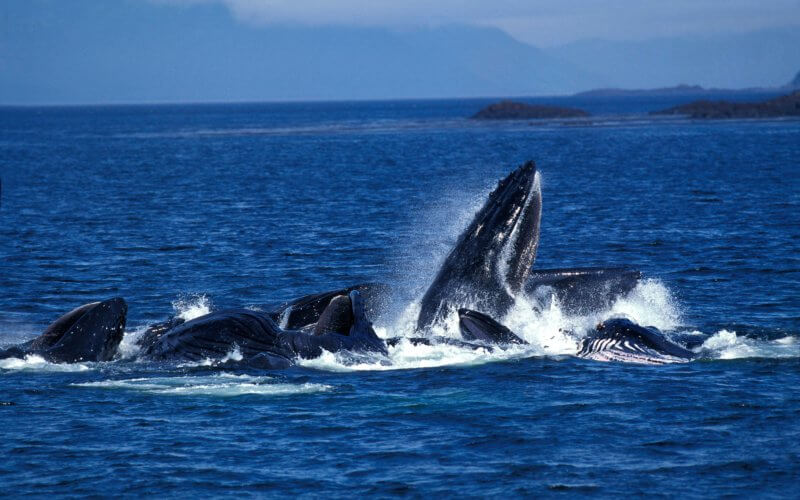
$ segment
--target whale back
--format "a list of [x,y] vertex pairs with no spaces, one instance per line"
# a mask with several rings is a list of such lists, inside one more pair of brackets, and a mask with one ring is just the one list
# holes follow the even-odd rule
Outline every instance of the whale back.
[[582,268],[532,269],[525,286],[525,291],[530,295],[546,294],[544,298],[548,298],[551,294],[557,298],[562,311],[572,314],[588,314],[606,309],[618,298],[630,292],[639,282],[642,276],[640,271],[627,268],[616,268],[588,267]]
[[287,364],[294,354],[280,343],[281,328],[266,314],[246,309],[233,309],[214,312],[177,325],[172,328],[153,337],[142,347],[141,356],[157,360],[203,361],[207,359],[215,360],[236,357],[237,353],[244,358],[250,358],[262,353],[276,359],[286,360]]
[[270,317],[284,329],[294,330],[303,329],[307,327],[312,328],[316,324],[327,307],[334,298],[340,296],[348,296],[350,292],[356,290],[361,294],[365,302],[367,311],[370,316],[375,317],[383,310],[390,292],[389,286],[381,283],[363,283],[340,289],[319,293],[307,295],[282,304],[270,312]]

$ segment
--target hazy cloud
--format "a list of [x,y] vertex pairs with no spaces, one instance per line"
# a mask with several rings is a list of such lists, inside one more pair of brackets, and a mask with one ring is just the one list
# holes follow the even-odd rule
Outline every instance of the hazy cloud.
[[500,27],[517,38],[541,46],[546,46],[586,38],[625,40],[689,34],[718,34],[728,32],[741,32],[776,26],[800,25],[800,0],[607,0],[602,2],[594,0],[347,0],[150,0],[160,3],[178,4],[221,3],[227,6],[238,20],[249,23],[286,23],[393,26],[397,27],[465,23]]

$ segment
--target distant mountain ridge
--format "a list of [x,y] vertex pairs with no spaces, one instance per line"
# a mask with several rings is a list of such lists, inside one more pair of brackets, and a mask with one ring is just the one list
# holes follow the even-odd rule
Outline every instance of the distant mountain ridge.
[[203,2],[180,8],[164,3],[137,1],[112,2],[101,0],[73,0],[66,2],[43,0],[25,0],[22,16],[0,16],[0,101],[24,103],[173,102],[289,100],[322,100],[537,95],[567,94],[581,89],[595,77],[534,47],[518,41],[496,27],[448,26],[400,31],[383,28],[348,27],[258,26],[244,25],[233,18],[225,6]]
[[[649,40],[642,42],[584,41],[544,50],[519,41],[498,28],[456,25],[402,30],[376,27],[275,25],[257,26],[237,21],[222,3],[194,2],[179,6],[173,2],[133,0],[6,0],[0,3],[0,104],[63,104],[139,102],[203,102],[541,96],[564,95],[602,86],[588,95],[622,95],[624,88],[658,88],[661,93],[694,92],[699,95],[722,88],[771,87],[792,77],[788,72],[800,67],[800,29],[778,29],[738,35]],[[694,82],[706,89],[671,86],[681,82]],[[800,74],[791,85],[800,86]]]
[[789,90],[800,89],[800,72],[798,72],[794,79],[784,85],[776,87],[756,87],[735,89],[725,88],[707,88],[697,85],[680,84],[676,86],[646,89],[601,88],[578,92],[572,95],[583,97],[614,97],[637,96],[685,96],[712,97],[720,95],[780,93]]
[[634,89],[612,88],[602,88],[579,92],[574,96],[593,97],[637,96],[657,96],[680,95],[704,95],[715,92],[722,89],[707,89],[698,85],[681,84],[673,87],[665,87],[650,89]]

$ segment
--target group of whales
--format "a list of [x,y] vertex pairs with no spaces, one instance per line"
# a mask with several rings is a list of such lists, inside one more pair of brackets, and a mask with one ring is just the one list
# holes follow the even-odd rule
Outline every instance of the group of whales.
[[[414,344],[447,343],[478,350],[528,343],[496,320],[506,314],[518,295],[544,289],[555,295],[566,310],[598,309],[634,288],[642,275],[637,271],[618,268],[576,268],[532,270],[538,245],[542,203],[540,182],[534,162],[529,161],[501,180],[453,247],[421,300],[415,337],[380,339],[369,320],[385,309],[391,292],[386,285],[369,283],[302,297],[268,311],[229,309],[216,311],[185,322],[180,316],[151,326],[138,339],[138,358],[151,360],[200,361],[208,359],[227,359],[261,368],[278,369],[289,367],[299,359],[314,359],[324,351],[335,352],[387,354],[387,348],[405,340]],[[38,355],[51,362],[107,361],[119,357],[118,348],[125,331],[127,305],[122,298],[116,298],[84,305],[58,318],[38,338],[0,351],[0,358]],[[691,360],[697,356],[693,352],[673,342],[653,327],[643,327],[621,317],[604,321],[580,341],[577,356],[590,359],[658,364]],[[431,335],[431,330],[454,314],[458,315],[461,339]]]

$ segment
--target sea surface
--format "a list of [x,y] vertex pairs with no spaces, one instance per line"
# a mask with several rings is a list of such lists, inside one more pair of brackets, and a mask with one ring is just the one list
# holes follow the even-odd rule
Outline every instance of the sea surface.
[[[53,365],[35,357],[0,360],[0,496],[44,495],[133,497],[300,496],[306,497],[709,496],[797,497],[800,474],[800,120],[697,121],[649,116],[646,112],[678,103],[666,98],[560,98],[557,104],[582,106],[596,115],[586,120],[478,122],[467,119],[490,100],[0,108],[0,347],[35,337],[56,317],[83,303],[120,295],[129,302],[128,324],[120,361]],[[628,266],[642,270],[647,279],[605,311],[585,317],[567,315],[555,301],[534,304],[523,296],[503,321],[531,343],[530,347],[492,353],[402,343],[385,358],[353,363],[331,353],[279,373],[223,366],[216,360],[184,365],[135,362],[135,339],[148,325],[177,314],[190,319],[214,309],[245,306],[264,310],[294,297],[367,281],[391,283],[396,298],[374,322],[381,336],[409,335],[420,298],[450,247],[499,178],[531,158],[542,173],[543,211],[537,268],[576,266]],[[663,366],[605,363],[574,358],[580,333],[605,318],[623,315],[671,334],[696,335],[701,361]]]

